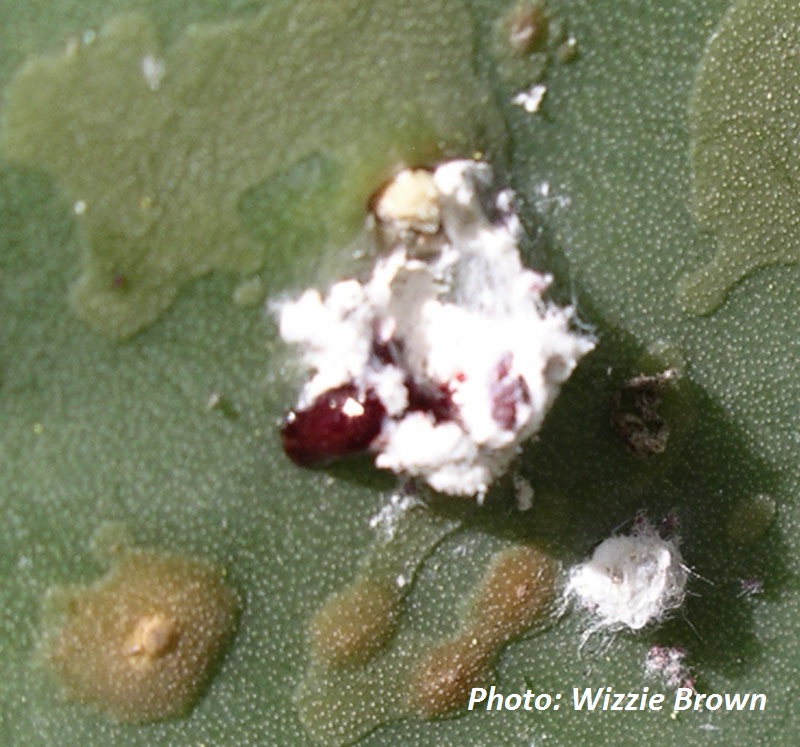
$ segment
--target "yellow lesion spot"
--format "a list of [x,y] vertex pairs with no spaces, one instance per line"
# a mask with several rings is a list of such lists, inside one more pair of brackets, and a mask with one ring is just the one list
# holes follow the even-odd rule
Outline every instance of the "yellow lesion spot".
[[150,550],[119,548],[110,571],[95,583],[85,587],[56,588],[50,591],[45,630],[40,649],[40,658],[59,682],[66,699],[92,705],[119,721],[146,722],[186,714],[199,697],[234,630],[239,605],[236,593],[225,583],[222,570],[198,559]]

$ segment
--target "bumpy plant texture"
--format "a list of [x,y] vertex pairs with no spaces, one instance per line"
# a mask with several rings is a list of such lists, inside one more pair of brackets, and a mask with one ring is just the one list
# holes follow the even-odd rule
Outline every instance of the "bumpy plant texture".
[[800,63],[795,55],[800,36],[800,8],[792,0],[740,1],[728,12],[705,53],[690,103],[691,157],[694,174],[693,207],[697,222],[716,236],[718,244],[714,259],[682,281],[680,290],[685,307],[697,313],[711,313],[722,303],[732,285],[757,269],[776,263],[797,263],[800,259],[800,218],[797,211],[797,123],[800,112]]
[[[146,2],[83,0],[37,4],[11,0],[0,8],[2,150],[0,154],[0,558],[0,744],[14,747],[243,745],[328,743],[451,745],[539,744],[794,745],[798,710],[798,491],[800,485],[797,273],[793,187],[797,12],[792,3],[715,0],[547,2],[542,37],[521,53],[502,47],[514,3],[498,0],[419,0],[415,2]],[[441,151],[464,158],[479,149],[521,199],[528,265],[555,274],[554,297],[562,305],[574,299],[601,342],[571,378],[516,470],[534,486],[533,508],[517,514],[512,476],[488,495],[485,508],[436,502],[408,537],[388,538],[385,508],[396,482],[359,461],[319,471],[295,467],[283,455],[276,427],[303,376],[262,309],[263,298],[286,298],[365,266],[352,252],[367,198],[403,156],[424,163]],[[765,713],[606,714],[469,713],[410,675],[473,623],[466,600],[500,598],[490,570],[512,552],[539,552],[565,568],[578,562],[639,512],[679,536],[682,559],[693,571],[683,608],[658,626],[616,636],[609,653],[578,644],[592,618],[576,609],[550,626],[517,627],[489,663],[465,649],[460,671],[507,691],[570,692],[573,686],[667,689],[669,680],[692,676],[701,692],[765,692]],[[43,599],[52,587],[92,588],[99,576],[88,540],[107,521],[126,525],[136,546],[195,557],[222,568],[243,602],[236,636],[187,715],[146,725],[127,724],[66,698],[40,662]],[[614,399],[626,382],[675,369],[656,412],[669,425],[665,448],[638,458],[611,423]],[[383,692],[358,677],[375,662],[409,662],[407,680],[386,679]],[[153,653],[170,637],[164,619],[148,618],[139,631]],[[314,686],[326,708],[344,714],[339,728],[302,705]],[[538,82],[548,87],[537,114],[512,99]],[[575,36],[570,63],[561,63],[559,33]],[[373,636],[361,638],[343,608],[372,625]],[[351,688],[326,688],[320,661]],[[408,682],[420,683],[421,700],[408,707]],[[452,703],[458,718],[438,718]]]

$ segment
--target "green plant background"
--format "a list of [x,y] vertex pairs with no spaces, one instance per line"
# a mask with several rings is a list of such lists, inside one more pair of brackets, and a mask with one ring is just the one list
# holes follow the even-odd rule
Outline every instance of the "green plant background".
[[[767,693],[765,713],[571,713],[473,713],[445,721],[393,723],[362,739],[362,745],[696,744],[793,745],[798,718],[798,564],[796,492],[800,475],[799,272],[796,266],[768,267],[734,288],[726,303],[708,318],[686,315],[675,297],[677,281],[713,256],[713,240],[696,232],[691,213],[687,99],[707,39],[727,9],[725,0],[552,2],[579,41],[579,60],[550,69],[543,112],[534,116],[509,103],[514,90],[492,73],[491,27],[504,2],[467,1],[477,30],[476,61],[489,72],[510,136],[498,170],[517,190],[531,235],[531,262],[556,272],[559,295],[576,299],[581,317],[595,328],[601,343],[563,392],[538,443],[525,450],[520,469],[536,485],[538,505],[527,517],[509,520],[503,489],[489,509],[465,512],[463,531],[441,545],[416,577],[412,617],[444,632],[457,623],[448,603],[469,591],[501,538],[529,537],[545,544],[565,563],[574,562],[641,508],[654,518],[677,513],[686,563],[696,572],[684,613],[661,629],[578,650],[587,619],[572,613],[546,631],[511,645],[497,666],[498,688],[571,693],[572,686],[664,687],[642,675],[644,656],[654,642],[685,645],[700,691]],[[291,401],[301,376],[261,308],[244,309],[230,302],[238,278],[218,272],[189,284],[159,321],[125,343],[112,342],[87,328],[68,307],[66,287],[75,276],[79,245],[70,205],[45,172],[0,163],[0,636],[0,743],[6,745],[305,745],[307,741],[290,699],[306,665],[305,624],[324,596],[348,583],[372,537],[368,524],[394,482],[361,466],[324,472],[303,471],[289,464],[280,450],[275,423]],[[101,572],[90,551],[90,536],[104,522],[122,522],[139,544],[196,554],[224,564],[246,602],[237,638],[204,697],[186,719],[139,727],[117,725],[81,706],[61,702],[52,682],[33,663],[42,596],[54,584],[89,582]],[[610,430],[608,412],[613,391],[626,377],[665,365],[680,365],[683,381],[666,405],[674,433],[667,455],[642,464],[626,454]],[[131,2],[3,2],[0,6],[0,87],[25,59],[131,8]],[[193,21],[233,18],[259,10],[257,2],[140,2],[168,43]],[[729,527],[746,521],[739,507],[760,492],[775,498],[779,518],[763,537],[744,545],[731,541]],[[762,578],[766,591],[753,599],[739,596],[739,578]],[[568,204],[543,199],[537,186],[546,181]],[[220,392],[226,406],[207,409],[210,393]]]

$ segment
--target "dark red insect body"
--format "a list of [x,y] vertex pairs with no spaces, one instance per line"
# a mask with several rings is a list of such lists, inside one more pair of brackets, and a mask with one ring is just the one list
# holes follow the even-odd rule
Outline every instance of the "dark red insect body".
[[301,410],[293,410],[288,413],[281,427],[281,433],[284,451],[296,463],[302,466],[319,466],[335,459],[359,453],[367,450],[371,442],[379,435],[386,412],[378,397],[372,391],[360,392],[353,384],[346,384],[328,391],[321,395],[309,406]]

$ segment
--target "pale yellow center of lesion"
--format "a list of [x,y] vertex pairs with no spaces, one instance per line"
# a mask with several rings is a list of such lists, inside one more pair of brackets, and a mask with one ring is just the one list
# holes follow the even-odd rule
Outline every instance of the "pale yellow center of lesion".
[[163,657],[175,647],[178,637],[178,630],[176,621],[169,616],[159,613],[142,615],[136,621],[131,632],[125,640],[123,651],[128,658],[132,666],[146,666]]

